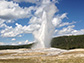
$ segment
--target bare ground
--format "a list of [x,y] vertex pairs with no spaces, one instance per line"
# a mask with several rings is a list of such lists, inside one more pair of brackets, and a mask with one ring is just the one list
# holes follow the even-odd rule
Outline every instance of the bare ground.
[[26,63],[24,62],[29,63],[52,63],[50,62],[55,63],[84,63],[84,49],[79,49],[69,50],[65,50],[53,48],[48,48],[50,49],[32,49],[34,50],[30,49],[22,49],[8,50],[0,50],[0,63]]

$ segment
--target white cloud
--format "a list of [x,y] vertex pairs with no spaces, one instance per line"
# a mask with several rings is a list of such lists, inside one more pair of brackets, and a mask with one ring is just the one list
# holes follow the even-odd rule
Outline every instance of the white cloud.
[[0,19],[0,24],[2,24],[6,21],[5,20]]
[[9,44],[12,45],[18,45],[15,43],[11,43],[13,44]]
[[7,26],[7,25],[3,23],[4,24],[0,24],[0,28],[3,28]]
[[31,10],[35,9],[33,7],[25,8],[27,7],[23,8],[18,5],[20,4],[15,3],[12,1],[9,2],[4,0],[3,1],[1,0],[0,3],[0,18],[3,19],[16,19],[23,18],[27,18],[31,16]]
[[21,45],[22,43],[23,42],[18,42],[18,45]]
[[28,44],[29,41],[27,40],[26,39],[25,44]]
[[18,37],[22,37],[22,35],[18,35]]
[[0,45],[6,45],[2,42],[0,42]]
[[84,29],[76,30],[74,29],[75,25],[70,25],[72,26],[64,27],[63,29],[59,30],[55,30],[55,36],[63,36],[66,35],[64,36],[71,35],[83,35],[84,33]]
[[14,29],[11,25],[10,27],[8,26],[3,30],[1,30],[1,36],[4,37],[14,37],[20,34],[25,33],[31,33],[35,30],[39,29],[40,25],[38,24],[34,24],[33,26],[33,24],[28,26],[24,25],[26,26],[22,26],[21,24],[16,23],[16,27]]
[[12,45],[19,45],[30,44],[34,43],[34,41],[30,42],[27,40],[23,41],[19,41],[9,44]]
[[14,38],[10,40],[14,41],[17,39]]
[[6,20],[6,23],[14,23],[14,20]]
[[32,24],[38,23],[39,24],[43,21],[41,19],[36,17],[32,17],[29,22],[30,24],[34,23]]
[[13,23],[15,21],[11,20],[8,20],[0,19],[0,28],[4,28],[3,29],[9,26],[6,25],[6,23]]
[[71,33],[74,29],[72,28],[76,26],[72,25],[70,26],[69,26],[66,28],[64,28],[57,33],[60,34],[70,34],[68,33],[72,34]]
[[6,27],[6,24],[4,24],[5,20],[0,19],[0,28],[5,27]]
[[[37,4],[37,5],[42,3],[44,1],[45,2],[46,1],[47,2],[51,0],[13,0],[11,1],[20,2],[26,2],[33,3]],[[58,3],[58,0],[52,0],[53,3]]]
[[67,13],[62,14],[61,16],[57,15],[54,19],[53,17],[52,23],[55,27],[59,27],[60,24],[64,18],[67,18],[66,14],[67,16]]
[[39,2],[39,0],[14,0],[12,1],[19,2],[26,2],[35,3]]
[[68,26],[73,24],[77,22],[70,22],[72,23],[66,22],[63,23],[62,22],[59,26],[59,27]]
[[72,34],[75,35],[80,35],[84,34],[84,29],[79,29],[81,30],[76,30],[72,31]]

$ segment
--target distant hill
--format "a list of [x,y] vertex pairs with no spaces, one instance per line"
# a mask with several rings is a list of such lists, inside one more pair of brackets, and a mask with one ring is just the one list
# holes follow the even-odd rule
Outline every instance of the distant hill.
[[71,49],[80,48],[84,48],[84,35],[80,35],[72,36],[74,35],[70,36],[66,36],[56,37],[52,39],[51,44],[52,47],[66,49]]
[[0,46],[0,50],[9,49],[15,49],[26,48],[31,48],[31,47],[33,43],[32,44],[22,45],[2,45]]
[[[51,47],[65,49],[73,49],[80,48],[84,48],[84,35],[77,35],[75,36],[66,36],[56,37],[52,39],[51,43]],[[4,45],[0,46],[0,50],[7,49],[14,49],[27,48],[32,48],[30,47],[34,44],[29,44],[25,45]]]

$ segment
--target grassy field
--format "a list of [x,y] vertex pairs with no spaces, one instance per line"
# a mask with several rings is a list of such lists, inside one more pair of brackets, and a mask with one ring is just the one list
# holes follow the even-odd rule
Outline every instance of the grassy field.
[[[13,59],[0,59],[0,63],[84,63],[84,51],[74,51],[72,52],[66,52],[59,55],[50,56],[40,57],[42,56],[36,57],[27,58]],[[31,55],[30,52],[29,55]],[[33,54],[34,54],[34,53],[33,52]],[[35,52],[35,54],[36,54],[36,53]],[[39,54],[39,53],[38,52],[38,54]],[[23,55],[24,55],[24,54],[23,53]]]

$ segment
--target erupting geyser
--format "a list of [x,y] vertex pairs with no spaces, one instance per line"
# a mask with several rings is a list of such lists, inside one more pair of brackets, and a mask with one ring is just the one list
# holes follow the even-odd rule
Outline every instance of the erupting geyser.
[[35,13],[37,18],[34,19],[39,22],[40,22],[40,29],[34,31],[33,34],[35,38],[37,43],[32,47],[35,48],[49,48],[50,47],[50,43],[52,38],[52,36],[54,32],[54,27],[52,23],[52,21],[54,14],[58,11],[56,6],[54,6],[56,5],[51,2],[49,1],[51,0],[43,0],[42,4],[41,5],[37,10]]
[[[44,10],[42,17],[42,23],[40,28],[37,34],[36,35],[38,36],[35,36],[37,43],[35,46],[35,48],[39,48],[37,47],[42,48],[49,48],[50,46],[50,41],[51,41],[54,28],[51,21],[48,20],[46,12]],[[34,33],[34,35],[35,35],[35,34]]]

